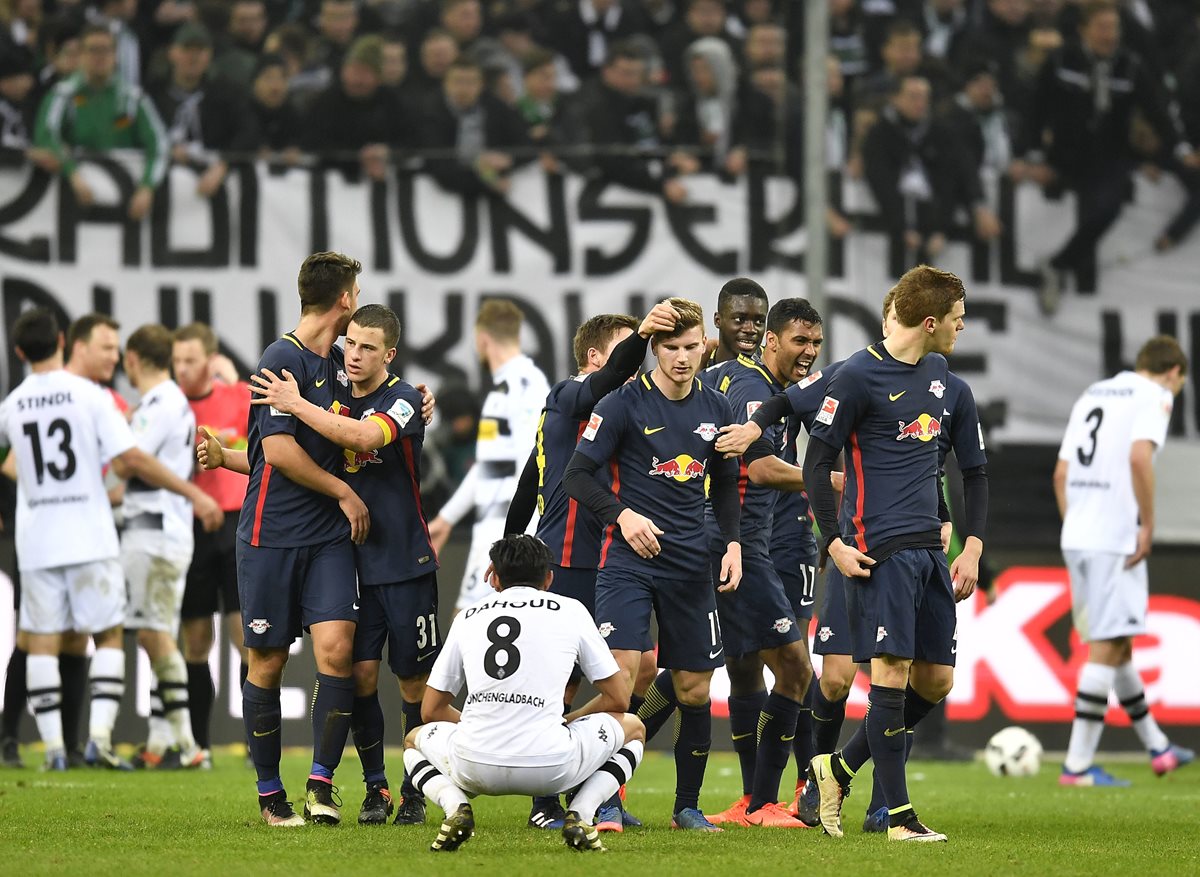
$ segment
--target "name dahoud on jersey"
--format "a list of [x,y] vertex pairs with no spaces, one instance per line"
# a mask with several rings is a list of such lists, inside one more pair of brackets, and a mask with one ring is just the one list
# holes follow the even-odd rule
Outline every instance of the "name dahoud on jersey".
[[464,618],[469,618],[486,610],[500,608],[516,609],[523,608],[543,608],[553,611],[561,610],[561,604],[555,600],[547,598],[532,598],[528,600],[511,600],[500,598],[468,608],[464,613]]
[[23,411],[74,403],[70,391],[62,391],[46,395],[27,398],[17,398],[18,411]]

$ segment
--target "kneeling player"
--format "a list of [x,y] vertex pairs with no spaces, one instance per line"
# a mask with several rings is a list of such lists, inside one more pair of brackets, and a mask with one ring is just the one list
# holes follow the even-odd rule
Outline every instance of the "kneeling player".
[[[556,795],[578,787],[563,827],[564,842],[581,852],[605,850],[591,821],[598,807],[629,779],[643,756],[644,729],[639,718],[626,712],[628,693],[622,674],[585,607],[573,598],[545,593],[552,583],[552,554],[543,542],[528,535],[510,535],[492,545],[489,584],[500,596],[489,596],[468,607],[457,617],[428,681],[422,711],[428,723],[405,737],[405,763],[416,786],[444,809],[446,817],[431,850],[452,852],[474,834],[474,815],[468,797],[479,795]],[[576,661],[601,695],[563,720],[560,710],[561,694]],[[465,683],[469,693],[461,714],[450,702]]]

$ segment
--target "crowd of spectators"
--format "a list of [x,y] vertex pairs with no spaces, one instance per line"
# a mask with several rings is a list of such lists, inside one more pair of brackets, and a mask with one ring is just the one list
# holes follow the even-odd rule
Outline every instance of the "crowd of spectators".
[[[73,149],[143,148],[148,161],[129,212],[143,216],[170,161],[196,166],[202,195],[219,189],[230,157],[264,156],[281,161],[321,160],[379,180],[391,163],[421,160],[443,186],[456,191],[505,192],[512,168],[536,160],[550,173],[569,167],[679,202],[687,198],[687,176],[701,171],[737,177],[757,164],[799,179],[803,173],[802,0],[0,0],[0,150],[73,177]],[[1180,243],[1200,214],[1200,88],[1200,3],[1195,0],[830,0],[828,167],[867,181],[888,232],[917,259],[936,259],[953,227],[987,241],[1002,231],[981,184],[983,171],[1076,194],[1077,231],[1043,267],[1042,302],[1052,310],[1067,274],[1084,293],[1095,288],[1095,244],[1117,217],[1138,167],[1179,177],[1192,197],[1155,242],[1164,251]],[[828,210],[830,231],[839,236],[851,227],[844,215]],[[72,186],[82,202],[91,196],[76,174]]]

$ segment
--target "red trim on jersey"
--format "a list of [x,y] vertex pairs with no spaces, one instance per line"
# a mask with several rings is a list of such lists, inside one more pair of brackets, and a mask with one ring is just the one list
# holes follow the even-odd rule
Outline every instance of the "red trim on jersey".
[[[562,554],[560,566],[565,567],[570,567],[573,550],[574,531],[576,523],[578,504],[573,498],[568,498],[568,510],[565,528]],[[580,441],[588,423],[584,422],[579,422],[576,441]]]
[[365,419],[368,421],[375,421],[381,428],[384,432],[385,446],[395,441],[399,436],[401,431],[399,426],[394,419],[385,413],[381,412],[376,412]]
[[400,446],[409,475],[414,497],[415,507],[427,540],[429,540],[429,534],[426,520],[423,511],[417,475],[415,469],[415,458],[412,446],[412,436],[407,436],[400,440]]
[[852,432],[850,436],[851,454],[857,486],[857,494],[855,506],[855,514],[852,520],[855,528],[855,539],[859,550],[865,553],[867,549],[863,521],[865,502],[865,487],[863,479],[863,466],[861,449],[856,432]]
[[748,466],[743,460],[739,458],[739,471],[738,482],[739,506],[744,508],[744,501],[748,483]]
[[256,504],[251,543],[255,547],[259,546],[260,533],[262,525],[263,513],[272,467],[265,463],[259,489],[259,495]]
[[[599,562],[599,568],[603,568],[605,564],[608,549],[612,542],[614,530],[616,523],[608,525],[605,531],[605,535]],[[610,469],[612,478],[612,490],[615,498],[619,499],[620,484],[619,471],[619,467],[617,461],[613,460],[610,465]]]

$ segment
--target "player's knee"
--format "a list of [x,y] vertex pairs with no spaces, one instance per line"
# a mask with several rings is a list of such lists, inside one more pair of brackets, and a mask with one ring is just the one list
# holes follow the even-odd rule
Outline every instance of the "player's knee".
[[356,697],[367,697],[377,691],[379,662],[360,661],[353,663],[352,670]]
[[189,663],[199,663],[207,660],[214,643],[214,635],[211,619],[189,619],[182,622],[181,629],[181,639],[185,660]]
[[417,737],[422,727],[411,729],[404,739],[404,746],[405,750],[417,749]]
[[161,644],[157,632],[144,629],[137,630],[137,640],[138,644],[147,654],[152,661],[158,658]]
[[420,703],[424,697],[428,675],[423,673],[423,675],[411,677],[399,677],[398,684],[403,700],[409,703]]
[[731,657],[726,660],[726,669],[730,682],[730,693],[735,696],[746,696],[763,689],[764,685],[763,674],[763,663],[756,654],[736,657]]
[[658,674],[655,651],[648,651],[641,654],[637,673],[634,682],[634,693],[644,694]]
[[[60,642],[61,653],[81,656],[86,654],[87,649],[88,635],[73,631],[61,633]],[[97,645],[100,644],[98,634]]]
[[645,725],[637,715],[630,713],[626,713],[621,716],[621,723],[624,736],[625,742],[645,742],[646,736],[646,732]]
[[[123,632],[123,627],[119,625],[92,635],[97,648],[123,648],[122,640]],[[86,643],[86,636],[83,641]]]
[[711,674],[703,673],[675,672],[673,676],[673,684],[678,702],[685,706],[701,706],[709,701],[709,694]]

